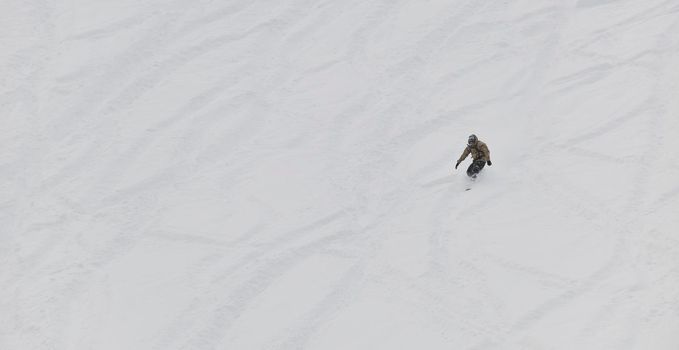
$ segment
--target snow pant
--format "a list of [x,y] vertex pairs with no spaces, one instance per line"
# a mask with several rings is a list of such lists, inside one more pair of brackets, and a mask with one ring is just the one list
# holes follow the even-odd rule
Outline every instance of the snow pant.
[[470,177],[475,177],[484,167],[486,163],[486,161],[482,159],[478,159],[480,160],[474,160],[467,170],[467,175]]

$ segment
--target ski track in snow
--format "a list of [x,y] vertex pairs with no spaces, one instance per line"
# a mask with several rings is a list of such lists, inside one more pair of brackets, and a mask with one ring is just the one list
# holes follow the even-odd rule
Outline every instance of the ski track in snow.
[[[0,169],[0,220],[0,349],[677,349],[679,320],[679,186],[679,101],[679,8],[675,1],[585,0],[559,2],[391,1],[273,1],[58,2],[9,0],[0,16]],[[452,170],[470,132],[489,143],[494,161],[466,193],[466,163]]]

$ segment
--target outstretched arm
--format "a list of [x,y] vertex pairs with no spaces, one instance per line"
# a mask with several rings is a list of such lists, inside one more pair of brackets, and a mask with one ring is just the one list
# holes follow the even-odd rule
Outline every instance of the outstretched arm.
[[457,162],[458,164],[465,160],[470,153],[470,151],[469,147],[465,147],[464,151],[463,152]]
[[486,157],[487,164],[490,165],[492,164],[490,156],[490,153],[489,149],[486,144],[483,144],[481,148],[481,150],[484,154]]

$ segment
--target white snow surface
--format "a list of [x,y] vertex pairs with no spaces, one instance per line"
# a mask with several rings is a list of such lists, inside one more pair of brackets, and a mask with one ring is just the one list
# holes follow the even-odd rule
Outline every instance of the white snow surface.
[[[616,349],[679,350],[679,0],[515,0],[511,1],[413,0],[366,1],[258,0],[72,1],[2,0],[0,20],[0,349]],[[472,132],[489,145],[493,162],[466,193],[468,160],[456,171],[453,166]]]

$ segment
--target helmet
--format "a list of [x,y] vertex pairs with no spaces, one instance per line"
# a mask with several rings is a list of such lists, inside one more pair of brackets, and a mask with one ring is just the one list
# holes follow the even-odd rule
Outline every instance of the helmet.
[[477,136],[473,134],[469,136],[468,141],[468,145],[471,146],[475,145],[478,140]]

